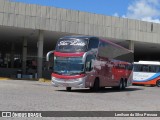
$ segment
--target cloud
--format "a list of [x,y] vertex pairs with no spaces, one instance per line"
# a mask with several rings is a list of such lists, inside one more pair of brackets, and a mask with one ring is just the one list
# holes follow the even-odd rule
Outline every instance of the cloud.
[[113,14],[113,16],[118,17],[119,17],[119,14],[117,12]]
[[160,23],[160,19],[154,19],[150,17],[146,17],[141,19],[143,21],[153,22],[156,23]]
[[160,14],[160,9],[159,11],[160,1],[158,0],[137,0],[133,2],[131,2],[133,3],[128,6],[128,10],[125,16],[128,18],[137,19],[145,21],[160,23],[160,18],[159,20]]
[[[160,0],[135,0],[128,6],[128,10],[125,15],[123,15],[120,17],[127,18],[136,19],[144,21],[159,23],[160,23]],[[113,16],[119,17],[120,15],[118,13],[114,13]]]

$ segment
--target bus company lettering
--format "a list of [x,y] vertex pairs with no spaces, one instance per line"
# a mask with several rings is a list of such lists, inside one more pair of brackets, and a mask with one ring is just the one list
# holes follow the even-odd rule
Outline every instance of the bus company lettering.
[[148,73],[149,74],[143,73],[145,74],[141,73],[139,74],[138,72],[139,77],[145,77],[146,78],[152,76],[152,75]]
[[57,45],[60,46],[64,46],[68,45],[77,46],[85,46],[85,43],[83,42],[81,42],[77,40],[73,40],[71,41],[59,41],[61,42]]
[[133,78],[135,80],[144,80],[149,78],[153,76],[155,73],[144,73],[134,72],[133,75],[134,73]]

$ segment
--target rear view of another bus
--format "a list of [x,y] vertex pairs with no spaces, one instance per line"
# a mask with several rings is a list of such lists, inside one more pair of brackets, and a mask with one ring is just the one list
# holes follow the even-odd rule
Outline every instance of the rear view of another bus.
[[160,62],[150,61],[141,61],[137,62],[134,62],[134,66],[133,79],[133,84],[136,85],[148,85],[160,87]]

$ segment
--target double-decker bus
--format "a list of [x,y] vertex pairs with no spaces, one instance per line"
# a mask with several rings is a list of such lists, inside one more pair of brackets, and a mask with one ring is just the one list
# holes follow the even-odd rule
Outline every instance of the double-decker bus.
[[138,85],[149,85],[156,86],[160,87],[160,62],[152,61],[140,61],[138,62],[134,62],[133,80],[133,84]]
[[81,88],[91,88],[91,89],[96,91],[101,87],[112,87],[120,89],[124,89],[128,86],[132,84],[132,68],[133,56],[133,52],[107,40],[96,37],[88,36],[65,36],[67,37],[60,38],[57,43],[56,46],[55,50],[53,51],[48,52],[47,57],[47,61],[49,58],[49,56],[52,52],[54,55],[54,65],[53,72],[51,76],[53,86],[62,86],[66,87],[66,90],[70,91],[72,87]]

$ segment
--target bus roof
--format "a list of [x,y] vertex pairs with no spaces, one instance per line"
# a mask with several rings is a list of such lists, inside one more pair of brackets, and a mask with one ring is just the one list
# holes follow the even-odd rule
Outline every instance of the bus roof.
[[134,62],[134,64],[138,64],[151,65],[160,65],[160,62],[158,61],[141,61],[137,62]]

